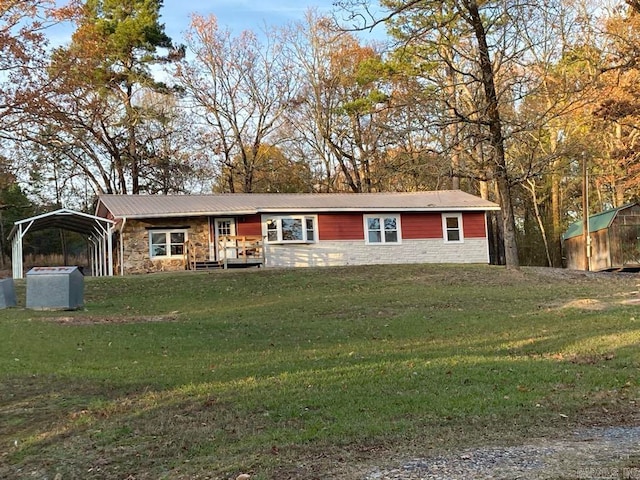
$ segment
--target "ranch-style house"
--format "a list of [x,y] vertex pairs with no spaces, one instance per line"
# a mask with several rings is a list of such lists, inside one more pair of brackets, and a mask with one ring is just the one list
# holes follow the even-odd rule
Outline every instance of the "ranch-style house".
[[489,251],[486,216],[488,211],[500,210],[497,204],[458,190],[408,193],[320,194],[225,194],[189,195],[99,195],[95,216],[112,221],[112,241],[114,274],[123,274],[238,266],[292,267],[406,263],[489,263]]

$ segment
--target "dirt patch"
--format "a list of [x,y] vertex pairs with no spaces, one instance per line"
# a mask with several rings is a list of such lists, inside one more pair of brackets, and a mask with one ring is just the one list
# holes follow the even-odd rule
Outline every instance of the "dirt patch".
[[633,291],[631,292],[627,292],[615,294],[603,300],[588,298],[576,299],[563,303],[557,303],[549,305],[551,308],[566,309],[573,309],[591,311],[603,311],[615,305],[640,305],[640,296],[638,291]]
[[58,324],[74,326],[81,325],[119,324],[141,323],[164,322],[174,322],[179,320],[178,312],[172,312],[166,315],[134,316],[69,316],[53,317],[48,320]]
[[562,308],[569,308],[585,310],[596,311],[600,311],[605,310],[608,306],[606,303],[596,299],[577,299],[562,305]]

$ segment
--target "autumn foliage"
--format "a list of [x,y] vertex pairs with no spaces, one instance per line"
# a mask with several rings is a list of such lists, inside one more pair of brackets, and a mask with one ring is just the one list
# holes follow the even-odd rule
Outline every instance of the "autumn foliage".
[[[581,217],[581,163],[588,162],[594,212],[636,200],[640,192],[639,108],[640,6],[636,1],[614,2],[605,9],[586,2],[552,1],[462,2],[384,0],[378,9],[363,10],[360,0],[340,1],[342,24],[311,9],[301,21],[254,31],[231,32],[214,17],[194,15],[183,39],[170,39],[164,29],[161,0],[75,0],[62,6],[47,0],[0,0],[0,158],[7,183],[21,185],[37,201],[89,206],[97,193],[274,192],[365,192],[460,188],[499,202],[502,216],[489,224],[497,239],[504,238],[507,263],[562,264],[561,235],[569,223]],[[67,42],[50,43],[49,28],[61,23],[73,32]],[[388,31],[387,42],[368,42],[362,33],[377,24]]]

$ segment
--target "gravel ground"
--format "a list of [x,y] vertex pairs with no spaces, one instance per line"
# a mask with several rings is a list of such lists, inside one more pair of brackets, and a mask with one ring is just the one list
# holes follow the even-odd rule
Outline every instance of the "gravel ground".
[[497,447],[488,447],[461,450],[457,453],[410,460],[400,467],[376,469],[365,476],[364,480],[552,480],[640,480],[640,427],[610,427],[606,428],[594,428],[578,431],[572,437],[560,440],[536,439],[525,445],[501,448]]

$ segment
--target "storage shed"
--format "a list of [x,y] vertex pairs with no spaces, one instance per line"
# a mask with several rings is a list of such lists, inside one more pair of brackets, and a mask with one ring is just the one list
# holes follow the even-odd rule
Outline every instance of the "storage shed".
[[[595,271],[629,269],[640,269],[640,204],[632,203],[596,214],[589,217],[589,232],[591,240],[591,250],[589,270]],[[579,221],[571,225],[563,236],[563,243],[567,268],[578,270],[587,270],[583,231],[583,222]]]

